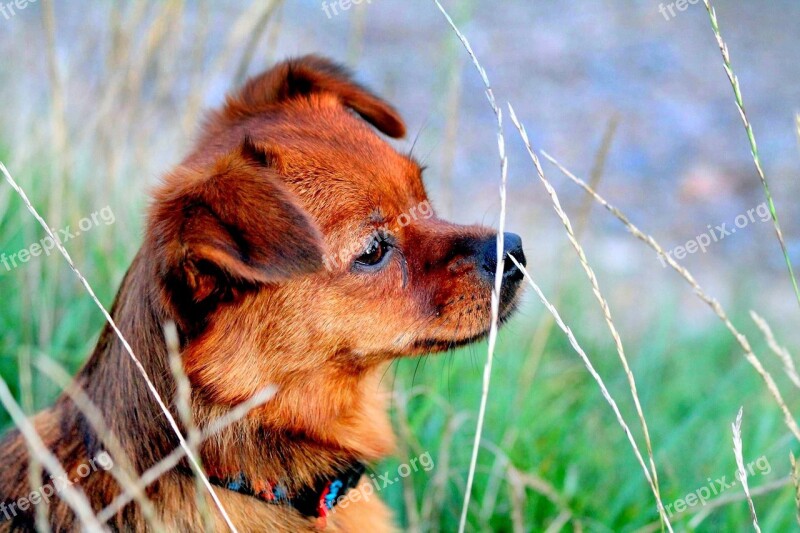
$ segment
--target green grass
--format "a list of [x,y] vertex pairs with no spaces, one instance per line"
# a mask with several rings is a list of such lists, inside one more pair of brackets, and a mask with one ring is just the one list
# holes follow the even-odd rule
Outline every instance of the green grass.
[[[499,444],[509,426],[519,432],[515,446],[505,450],[515,468],[547,480],[590,531],[630,531],[658,520],[652,495],[619,425],[583,366],[558,333],[553,336],[529,397],[523,404],[514,404],[521,359],[526,355],[525,331],[530,331],[531,317],[514,320],[501,337],[484,441]],[[728,335],[719,328],[691,338],[681,334],[683,327],[676,313],[667,312],[638,346],[629,344],[633,370],[638,379],[642,403],[650,425],[665,505],[707,484],[707,478],[732,477],[736,467],[731,449],[730,425],[740,405],[745,404],[747,427],[744,446],[747,462],[765,454],[773,472],[750,479],[753,487],[788,474],[787,434],[778,411]],[[420,447],[437,457],[442,429],[446,424],[447,413],[428,398],[436,395],[454,411],[474,411],[480,388],[480,371],[471,354],[483,357],[483,345],[457,352],[448,364],[433,360],[417,372],[414,381],[429,390],[408,407]],[[453,444],[454,478],[439,528],[446,531],[456,528],[468,458],[469,440],[475,426],[466,422]],[[634,420],[628,391],[612,343],[582,342],[629,420]],[[792,490],[788,488],[755,500],[764,530],[787,529],[794,525]],[[525,526],[542,528],[558,515],[559,509],[531,489],[527,491],[524,507]],[[745,502],[723,507],[706,520],[699,530],[713,531],[723,527],[736,529],[749,520]],[[488,523],[482,523],[474,511],[470,522],[476,529],[512,530],[507,485],[505,481]],[[482,449],[472,506],[476,512],[482,502],[494,456],[487,448]],[[408,362],[400,369],[397,388],[408,386],[416,363]],[[391,501],[398,508],[402,506],[401,491],[394,491]],[[415,489],[422,495],[427,480],[421,475]],[[582,324],[582,312],[575,310],[573,324]]]
[[[589,374],[559,332],[554,330],[529,396],[515,405],[520,369],[530,347],[530,335],[541,316],[541,308],[529,300],[521,314],[501,332],[483,442],[500,446],[507,429],[517,431],[516,444],[503,449],[516,469],[548,481],[584,526],[591,531],[629,531],[657,520],[653,498],[623,434]],[[731,477],[735,467],[730,445],[730,424],[739,406],[745,404],[745,460],[767,455],[773,473],[751,480],[752,487],[788,474],[787,435],[778,411],[728,334],[718,326],[700,335],[688,335],[676,309],[667,307],[638,344],[627,343],[651,431],[665,505],[707,484],[707,478]],[[442,456],[442,433],[457,413],[469,413],[470,418],[458,427],[448,451],[452,456],[449,480],[442,494],[430,495],[430,473],[420,470],[409,478],[419,508],[426,498],[433,498],[440,517],[436,524],[422,524],[433,529],[452,530],[457,527],[479,395],[485,343],[449,354],[399,362],[396,372],[388,372],[384,384],[397,392],[420,391],[404,407],[414,438],[406,455],[375,467],[375,472],[395,472],[399,463],[428,452],[438,466]],[[0,311],[0,373],[17,394],[20,350],[47,354],[74,372],[92,348],[104,320],[58,256],[50,256],[37,265],[32,262],[10,273],[0,268],[0,292],[5,303]],[[137,243],[114,242],[111,248],[100,245],[103,230],[87,235],[76,258],[104,302],[109,303]],[[496,454],[484,445],[479,458],[470,522],[475,529],[512,530],[509,489],[505,474],[487,523],[479,517]],[[634,419],[626,383],[610,339],[582,338],[579,327],[576,333],[630,421]],[[15,197],[0,219],[0,251],[11,253],[33,242],[35,222]],[[791,489],[755,499],[762,527],[769,531],[793,526]],[[526,527],[543,527],[561,511],[538,492],[527,489],[523,507]],[[583,296],[579,277],[562,311],[574,325],[601,318],[592,300]],[[704,521],[700,530],[738,527],[749,519],[745,502],[726,506]],[[400,482],[381,490],[405,526],[409,522]],[[57,394],[56,388],[34,372],[35,407],[47,406]],[[27,289],[36,271],[43,286],[58,285],[53,301]],[[45,346],[37,342],[44,317],[53,316],[52,335]],[[8,426],[7,414],[0,414],[2,426]],[[744,313],[738,313],[738,323],[744,323]]]
[[[33,358],[46,355],[74,372],[89,354],[103,325],[103,318],[63,259],[56,250],[48,256],[38,256],[9,271],[0,262],[0,293],[3,303],[0,313],[0,373],[15,393],[20,391],[19,374],[20,357],[26,352]],[[121,213],[114,203],[118,222],[109,226],[101,224],[66,244],[77,265],[91,282],[102,301],[110,304],[138,243],[115,237],[128,234],[126,213]],[[0,253],[11,255],[37,242],[44,236],[44,232],[6,182],[2,179],[0,199],[11,190],[11,196],[7,207],[0,215]],[[34,168],[12,169],[11,173],[28,193],[35,206],[42,208],[48,204],[48,189],[37,185],[49,181],[45,170]],[[34,372],[33,392],[35,408],[39,409],[50,404],[59,391],[46,378]],[[78,215],[69,215],[63,225],[51,224],[56,227],[74,226],[79,219],[101,208],[77,190],[78,202],[82,207],[67,211]],[[9,424],[8,415],[3,410],[0,414],[0,424]],[[0,148],[0,161],[5,152]],[[129,204],[132,210],[138,204]]]
[[[579,522],[583,531],[633,531],[658,521],[654,499],[622,431],[596,385],[560,331],[554,328],[527,396],[519,400],[521,368],[531,356],[531,338],[545,311],[530,295],[520,314],[500,332],[469,519],[469,530],[513,531],[516,508],[526,530],[544,530],[567,508],[573,515],[563,529],[571,532]],[[622,318],[632,312],[611,302],[634,374],[652,438],[663,501],[667,505],[735,471],[730,426],[740,406],[745,406],[743,431],[745,463],[765,455],[773,471],[750,479],[752,490],[789,473],[788,451],[800,454],[800,446],[787,431],[778,408],[728,332],[698,303],[711,320],[700,330],[684,316],[687,287],[676,279],[649,301],[626,303],[632,309],[641,304],[658,308],[658,318],[633,330]],[[186,83],[202,96],[205,82],[240,61],[240,47],[214,52],[215,66],[209,69],[185,65],[187,54],[174,41],[160,39],[155,22],[172,25],[168,6],[153,4],[152,19],[137,19],[136,10],[126,11],[120,35],[131,38],[133,53],[112,48],[127,39],[113,39],[104,79],[113,90],[116,82],[140,78],[141,85],[117,92],[113,112],[91,132],[91,147],[76,142],[69,198],[49,198],[54,180],[50,164],[9,169],[45,214],[52,200],[63,201],[64,220],[49,222],[60,228],[110,203],[118,220],[114,226],[100,226],[66,246],[104,304],[110,304],[139,242],[145,200],[143,183],[131,179],[154,169],[139,158],[156,146],[142,117],[167,117],[166,124],[193,123],[190,106],[170,105],[170,114],[164,115],[153,96],[138,97],[147,86],[171,87]],[[399,398],[391,411],[402,443],[397,457],[373,467],[377,474],[397,472],[398,465],[428,452],[436,464],[380,491],[405,528],[418,524],[423,531],[456,531],[464,494],[486,353],[485,342],[446,355],[400,361],[384,380]],[[36,258],[9,273],[0,263],[0,375],[20,398],[20,364],[27,357],[49,356],[74,373],[91,352],[104,320],[60,255]],[[609,387],[643,451],[644,443],[621,365],[585,278],[574,265],[571,274],[544,272],[566,277],[562,313]],[[793,412],[800,412],[798,396],[765,346],[748,315],[755,289],[747,283],[747,271],[727,283],[736,287],[736,300],[727,309],[781,387]],[[43,237],[40,228],[5,182],[0,182],[0,253],[14,253]],[[793,489],[787,487],[754,499],[763,531],[796,530]],[[741,530],[751,522],[746,503],[742,500],[719,508],[701,523],[697,531]],[[32,391],[34,411],[50,405],[59,389],[34,370]],[[497,467],[499,449],[517,473],[539,481],[512,499],[515,478]],[[745,120],[748,139],[776,228],[778,222],[749,120]],[[745,106],[728,57],[724,58],[738,108]],[[601,285],[607,290],[626,282],[599,271]],[[68,116],[69,131],[82,130],[84,116]],[[14,140],[21,146],[38,146],[41,141],[33,136]],[[557,292],[555,283],[538,280],[549,297]],[[59,160],[44,148],[34,161]],[[247,37],[234,22],[228,39]],[[432,487],[437,475],[447,474],[441,492]],[[9,416],[0,409],[0,431],[9,427]],[[689,530],[688,518],[674,521],[677,530]],[[0,139],[0,160],[9,163],[9,154]],[[147,47],[137,45],[137,34],[149,35]],[[37,118],[49,125],[49,104]],[[520,167],[532,179],[534,170],[523,163]],[[118,168],[110,163],[112,153],[120,159]],[[175,91],[176,102],[184,100],[182,91]],[[741,494],[736,486],[723,495]]]

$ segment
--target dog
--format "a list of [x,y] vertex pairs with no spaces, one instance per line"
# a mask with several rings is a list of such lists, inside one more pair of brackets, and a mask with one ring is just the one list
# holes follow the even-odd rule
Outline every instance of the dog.
[[[223,508],[239,531],[394,531],[392,513],[373,493],[364,469],[394,452],[395,441],[380,378],[394,359],[444,351],[485,338],[491,324],[491,294],[497,266],[496,232],[486,227],[456,225],[435,217],[426,194],[420,165],[385,140],[405,136],[405,124],[393,107],[355,81],[347,69],[319,56],[304,56],[277,64],[227,96],[224,106],[209,113],[201,133],[187,157],[154,189],[143,242],[122,282],[110,313],[157,389],[175,413],[176,380],[170,370],[163,325],[174,322],[184,371],[191,385],[191,413],[200,429],[273,383],[278,389],[273,399],[202,442],[198,454]],[[117,335],[108,324],[72,386],[82,391],[100,411],[138,477],[180,444]],[[110,467],[119,463],[104,446],[103,437],[67,393],[32,419],[38,433],[97,513],[125,491]],[[77,530],[81,523],[56,490],[42,491],[30,485],[28,447],[18,430],[11,430],[1,443],[5,463],[0,472],[0,530],[34,530],[37,505],[43,505],[52,530]],[[198,498],[205,498],[215,529],[226,530],[224,519],[206,492],[200,492],[186,460],[147,486],[146,493],[163,528],[176,531],[203,530],[204,520]],[[506,258],[499,302],[499,320],[505,321],[518,305],[522,272]],[[148,531],[151,525],[140,506],[131,501],[104,524],[114,531]],[[510,233],[503,235],[505,253],[526,264],[520,237]],[[45,486],[52,481],[49,472],[36,466]]]

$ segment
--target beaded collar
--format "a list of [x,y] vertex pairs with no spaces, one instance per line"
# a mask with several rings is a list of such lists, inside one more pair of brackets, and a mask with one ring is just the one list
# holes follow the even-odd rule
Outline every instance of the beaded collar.
[[306,487],[291,495],[280,483],[265,481],[255,481],[247,479],[242,472],[230,477],[221,478],[213,476],[209,478],[214,485],[256,498],[266,503],[291,506],[305,516],[317,519],[317,524],[320,529],[324,529],[327,524],[327,515],[345,495],[349,490],[357,486],[366,468],[363,463],[355,462],[344,470],[339,472],[332,477],[320,479],[315,485]]

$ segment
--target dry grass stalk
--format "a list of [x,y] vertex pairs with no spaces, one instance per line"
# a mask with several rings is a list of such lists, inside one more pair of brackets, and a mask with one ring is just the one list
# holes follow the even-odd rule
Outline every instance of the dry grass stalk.
[[359,3],[353,10],[352,16],[350,18],[350,27],[348,33],[348,39],[346,56],[348,65],[357,65],[362,53],[364,46],[364,41],[366,26],[366,16],[369,5]]
[[[412,445],[420,443],[414,443],[414,434],[408,422],[409,418],[408,412],[406,408],[408,404],[408,398],[404,398],[401,392],[401,396],[395,404],[397,411],[397,418],[401,438],[399,444],[401,454],[405,457],[410,457],[418,454],[412,454],[411,449]],[[417,532],[421,531],[416,492],[414,486],[413,479],[407,478],[402,479],[404,503],[408,522],[407,530],[411,532]]]
[[[672,518],[677,522],[689,516],[693,516],[689,523],[689,531],[693,531],[697,529],[709,515],[721,507],[740,502],[746,498],[743,492],[729,492],[708,501],[703,506],[687,507],[684,511],[673,513]],[[792,482],[791,477],[787,476],[764,484],[750,490],[750,496],[754,498],[760,496],[771,493],[784,488]],[[652,533],[661,529],[661,521],[656,521],[636,530],[636,533]]]
[[428,529],[434,529],[434,525],[439,523],[441,511],[445,508],[446,486],[450,476],[450,462],[454,436],[462,424],[470,418],[467,412],[456,413],[451,417],[442,435],[439,446],[439,456],[436,461],[436,467],[433,477],[423,500],[421,514]]
[[754,353],[747,337],[734,326],[721,304],[714,298],[708,295],[700,286],[689,271],[683,267],[667,254],[658,242],[652,237],[645,234],[634,225],[630,221],[620,210],[610,204],[583,181],[573,174],[545,151],[541,154],[557,167],[567,177],[582,188],[624,224],[629,231],[638,239],[644,242],[659,254],[670,267],[680,274],[693,289],[697,296],[710,307],[734,337],[745,353],[745,358],[755,369],[765,382],[769,391],[782,411],[786,425],[798,441],[800,441],[800,429],[778,388],[774,380]]
[[544,496],[554,505],[559,509],[559,516],[565,515],[570,519],[574,517],[574,512],[565,499],[550,482],[534,474],[521,472],[515,468],[511,467],[519,481],[528,488]]
[[[114,466],[110,471],[120,486],[128,488],[135,488],[136,476],[135,470],[121,444],[113,432],[106,423],[103,414],[83,390],[75,384],[67,371],[51,359],[43,357],[37,360],[36,365],[39,370],[63,390],[84,416],[101,441],[105,449],[112,457]],[[139,506],[146,522],[155,531],[165,530],[151,502],[142,490],[134,490],[132,494],[135,501]]]
[[612,409],[620,426],[624,431],[633,449],[635,455],[644,472],[645,477],[656,498],[659,512],[668,530],[672,531],[670,523],[656,489],[650,472],[631,432],[615,401],[608,390],[602,378],[597,372],[585,352],[576,339],[572,331],[563,321],[558,312],[547,299],[541,290],[527,271],[513,256],[509,256],[510,260],[515,263],[534,290],[542,303],[553,316],[558,326],[566,335],[570,344],[580,357],[588,370],[601,389],[601,393]]
[[[130,143],[133,162],[146,161],[151,157],[152,139],[146,128],[139,127],[142,114],[148,112],[146,103],[162,101],[183,79],[181,72],[183,57],[178,51],[182,31],[184,0],[165,0],[153,4],[157,13],[144,36],[143,53],[133,56],[133,66],[129,72],[129,80],[127,86],[126,104],[119,122],[126,127],[117,127],[123,135],[124,142]],[[145,100],[146,89],[151,84],[155,86],[152,99]],[[173,62],[169,64],[171,57]]]
[[[200,433],[195,422],[192,410],[191,385],[185,373],[180,352],[180,345],[178,333],[175,323],[170,321],[164,327],[165,342],[167,347],[170,369],[176,384],[175,404],[182,423],[186,429],[187,435],[187,441],[192,452],[199,460],[200,456],[199,444],[200,440]],[[203,488],[202,479],[206,474],[200,463],[197,469],[193,469],[196,486],[196,498],[199,512],[204,527],[207,532],[214,531],[214,523]]]
[[[206,69],[205,57],[206,53],[205,44],[210,33],[210,11],[209,0],[197,0],[195,7],[198,21],[194,28],[196,45],[188,52],[187,74],[198,87],[202,87],[207,81],[209,73]],[[181,130],[184,135],[190,136],[196,134],[197,120],[201,113],[205,95],[203,90],[192,90],[185,95],[185,100],[180,119]]]
[[[57,228],[62,226],[64,219],[64,206],[75,205],[70,201],[71,191],[67,185],[70,180],[71,156],[72,152],[69,145],[69,131],[66,112],[66,100],[64,82],[59,68],[56,38],[56,16],[53,0],[42,1],[41,14],[45,40],[44,47],[50,93],[50,137],[49,142],[52,146],[50,169],[55,178],[51,182],[48,201],[48,211]],[[52,337],[56,320],[56,310],[54,306],[39,306],[40,321],[38,326],[40,343],[44,345]],[[54,301],[58,290],[57,276],[44,276],[44,281],[39,281],[36,291],[44,295],[44,301]],[[41,507],[37,507],[37,521],[45,518]],[[31,477],[39,475],[34,472]]]
[[[41,439],[34,427],[14,398],[4,379],[0,378],[0,402],[9,414],[27,443],[31,456],[36,456],[37,459],[54,478],[70,479],[58,460],[47,447]],[[82,491],[68,483],[63,483],[58,496],[72,509],[85,528],[91,531],[104,531],[105,529],[95,516],[90,503]]]
[[791,355],[785,347],[779,345],[768,323],[758,314],[751,310],[751,317],[764,335],[767,341],[769,348],[780,358],[784,365],[784,370],[787,375],[794,385],[800,388],[800,378]]
[[743,414],[743,407],[740,408],[735,421],[731,426],[733,437],[733,449],[737,466],[737,477],[741,483],[742,488],[748,503],[754,528],[757,533],[761,532],[758,522],[755,507],[749,489],[747,479],[747,473],[744,464],[741,433],[741,426]]
[[283,27],[283,16],[285,12],[285,1],[282,1],[281,5],[277,10],[273,17],[272,24],[272,29],[267,36],[265,48],[265,65],[270,65],[276,62],[276,52],[279,50],[278,43]]
[[792,452],[790,452],[791,473],[790,478],[794,487],[796,510],[796,518],[799,525],[800,523],[800,463],[797,462]]
[[[727,505],[740,502],[746,499],[744,492],[734,492],[719,497],[706,503],[703,507],[688,508],[684,513],[675,516],[679,516],[691,514],[696,514],[689,522],[690,530],[696,530],[707,517],[715,510]],[[790,477],[788,476],[751,489],[749,494],[754,498],[763,495],[785,488],[791,481]]]
[[[548,526],[544,533],[560,533],[563,529],[565,525],[569,522],[571,515],[565,512],[561,512]],[[575,523],[573,531],[580,531],[579,523]]]
[[144,2],[137,2],[125,10],[115,6],[110,9],[111,44],[104,65],[107,77],[101,99],[90,108],[81,122],[81,131],[77,133],[74,144],[78,146],[88,144],[101,143],[100,149],[101,155],[107,162],[108,172],[106,179],[106,189],[111,192],[116,184],[114,177],[118,175],[118,170],[123,156],[118,149],[122,135],[127,135],[127,128],[120,128],[120,117],[117,109],[121,100],[127,100],[125,93],[133,59],[140,56],[139,50],[134,50],[133,37],[138,34],[138,26],[146,15],[148,4]]
[[798,139],[798,142],[800,142],[800,113],[799,113],[795,115],[796,125],[796,131]]
[[191,92],[193,96],[185,107],[182,120],[184,130],[188,133],[193,133],[202,108],[203,99],[215,77],[208,74],[224,72],[236,63],[235,57],[243,44],[247,42],[252,36],[260,31],[258,23],[268,6],[264,6],[262,2],[254,2],[245,10],[241,14],[230,27],[226,37],[224,46],[211,65],[199,71],[195,81],[197,90]]
[[[504,474],[506,467],[504,463],[497,456],[489,473],[489,477],[486,483],[480,509],[479,516],[482,523],[488,523],[495,511],[502,483],[507,480]],[[520,432],[518,427],[512,425],[507,427],[499,445],[502,450],[512,450],[519,436]]]
[[522,481],[514,468],[508,470],[507,478],[508,480],[509,500],[511,504],[511,516],[513,529],[514,533],[523,533],[529,530],[525,526],[524,514],[525,492],[526,488]]
[[[47,223],[33,206],[25,193],[14,180],[2,162],[0,162],[0,169],[7,180],[23,201],[26,207],[39,223],[53,241],[56,247],[63,256],[107,321],[119,339],[128,355],[135,365],[145,381],[146,385],[163,413],[179,441],[181,447],[185,450],[190,463],[199,469],[199,464],[196,457],[191,451],[174,418],[150,379],[146,371],[109,313],[97,297],[90,285],[74,264],[69,254],[50,228]],[[210,494],[227,525],[232,531],[236,531],[236,529],[218,498],[206,476],[201,476],[206,489]]]
[[184,26],[187,17],[184,16],[185,0],[179,0],[173,1],[162,2],[165,6],[164,12],[161,16],[166,17],[165,23],[170,25],[169,33],[165,36],[157,49],[152,50],[152,66],[148,66],[154,87],[152,97],[147,99],[156,102],[168,99],[183,78],[184,57],[181,51],[181,35],[185,34],[187,30]]
[[[607,161],[612,145],[613,141],[616,136],[620,120],[620,116],[618,112],[614,112],[609,119],[605,129],[599,146],[594,158],[592,167],[589,174],[590,178],[589,183],[594,189],[597,189],[604,174]],[[575,230],[575,234],[579,238],[585,230],[588,223],[592,208],[594,204],[591,198],[586,197],[577,210],[578,216],[576,217]]]
[[[485,447],[495,454],[497,460],[505,474],[508,484],[514,487],[520,487],[530,489],[544,497],[559,510],[560,515],[566,514],[569,519],[574,517],[575,513],[570,507],[565,497],[548,481],[540,477],[533,473],[522,472],[513,465],[511,459],[502,449],[490,442],[486,442]],[[521,493],[517,493],[514,497],[520,500],[523,507],[525,502],[525,494],[523,490]]]
[[[18,350],[19,383],[21,403],[23,411],[29,416],[34,413],[33,388],[33,381],[30,346],[23,346]],[[49,501],[45,500],[35,507],[35,516],[34,523],[37,533],[46,533],[50,532],[48,516]],[[43,485],[42,472],[41,466],[35,454],[30,454],[27,476],[30,487],[38,487]]]
[[[690,531],[696,530],[704,520],[716,510],[727,505],[740,502],[746,499],[744,492],[730,492],[708,501],[702,506],[687,507],[687,509],[681,512],[677,512],[672,515],[675,522],[678,522],[686,517],[693,516],[688,525]],[[753,498],[767,494],[787,487],[792,481],[791,476],[786,476],[751,489],[750,494]],[[659,530],[661,526],[660,521],[656,521],[637,530],[636,533],[652,533]]]
[[[555,323],[551,314],[545,314],[539,321],[532,338],[528,352],[524,359],[519,376],[515,402],[518,404],[525,401],[529,394]],[[596,188],[603,177],[606,162],[619,122],[619,116],[615,113],[609,120],[593,160],[590,183]],[[495,461],[484,495],[482,506],[482,515],[486,516],[494,506],[498,497],[501,479],[500,465]],[[590,197],[587,197],[578,209],[575,226],[575,237],[580,239],[585,230],[594,203]],[[510,449],[515,445],[519,432],[516,427],[510,426],[506,430],[502,440],[504,449]],[[564,293],[566,277],[561,276],[556,286],[551,301],[556,308],[560,307]],[[568,270],[572,253],[565,249],[560,255],[559,272]]]
[[459,533],[463,533],[465,529],[483,427],[488,399],[494,352],[496,344],[498,328],[499,304],[505,261],[505,254],[503,249],[506,212],[506,191],[508,162],[505,149],[502,112],[498,106],[492,88],[485,70],[481,65],[468,40],[460,30],[438,0],[433,0],[442,13],[468,53],[485,86],[485,95],[495,115],[497,123],[497,139],[500,162],[501,185],[499,190],[500,200],[500,213],[497,236],[497,256],[494,289],[491,296],[491,324],[488,341],[488,352],[483,374],[481,398],[464,500],[459,525]]
[[[126,491],[118,496],[104,509],[97,516],[102,520],[107,520],[118,512],[132,500],[132,490],[143,490],[160,477],[176,467],[186,454],[186,448],[178,447],[155,465],[151,467],[142,474],[134,487],[126,487]],[[250,411],[261,406],[269,401],[278,390],[275,386],[271,385],[261,390],[251,398],[232,409],[226,414],[212,421],[200,434],[197,442],[191,444],[195,447],[212,436],[245,417]]]
[[247,75],[248,70],[251,63],[259,42],[273,18],[275,14],[283,4],[284,0],[272,0],[264,7],[262,12],[259,16],[252,31],[248,36],[243,52],[234,76],[234,85],[239,85],[243,83]]
[[51,92],[51,125],[54,149],[56,174],[57,179],[52,180],[53,186],[49,203],[50,212],[56,223],[62,224],[62,206],[70,203],[65,201],[65,185],[68,181],[69,156],[70,152],[68,145],[68,129],[66,115],[65,91],[58,66],[55,35],[56,18],[53,0],[47,0],[42,3],[41,14],[45,37],[45,47],[47,62],[47,69]]
[[[540,321],[534,333],[529,354],[524,361],[519,380],[520,385],[516,397],[516,402],[521,402],[528,396],[531,386],[551,333],[554,322],[551,315],[546,314]],[[615,113],[610,119],[606,127],[601,142],[595,155],[590,177],[590,183],[596,190],[604,173],[605,163],[618,127],[619,116]],[[594,203],[590,197],[587,197],[578,209],[575,226],[575,235],[577,239],[581,238],[587,226],[592,207]],[[551,301],[557,309],[561,304],[565,286],[565,277],[560,277]],[[565,249],[561,254],[558,272],[563,272],[568,267],[571,254]]]
[[146,93],[145,86],[148,72],[157,65],[168,40],[181,19],[184,3],[180,0],[169,0],[155,5],[158,11],[143,37],[143,50],[133,56],[127,75],[125,87],[130,104],[125,107],[128,112],[127,123],[131,125],[142,108],[142,96]]
[[440,196],[445,217],[451,218],[453,214],[454,173],[459,137],[459,126],[460,122],[459,109],[461,104],[463,92],[462,87],[462,76],[463,66],[461,53],[450,59],[452,53],[448,47],[445,53],[447,58],[445,66],[447,78],[443,101],[445,121],[443,135],[443,144],[441,148],[441,166],[439,174],[441,185],[441,191]]
[[798,303],[800,305],[800,289],[796,280],[775,207],[761,162],[758,148],[752,126],[747,116],[738,78],[733,71],[729,51],[727,45],[722,38],[715,10],[711,5],[709,0],[703,0],[709,14],[712,28],[722,55],[724,69],[732,87],[734,94],[735,102],[747,134],[754,163],[765,193],[777,238],[780,244]]
[[600,305],[605,321],[614,341],[617,352],[627,378],[636,411],[643,431],[652,479],[651,487],[659,506],[659,511],[669,530],[669,520],[661,505],[660,492],[658,483],[657,470],[654,459],[649,431],[640,401],[634,375],[630,368],[619,333],[613,320],[608,302],[602,293],[595,273],[591,267],[583,249],[576,237],[570,220],[560,203],[559,197],[545,175],[538,157],[532,148],[525,128],[519,121],[510,103],[509,110],[511,119],[518,131],[533,162],[539,178],[550,197],[553,207],[565,228],[569,240],[576,252],[580,263],[592,287],[592,291]]

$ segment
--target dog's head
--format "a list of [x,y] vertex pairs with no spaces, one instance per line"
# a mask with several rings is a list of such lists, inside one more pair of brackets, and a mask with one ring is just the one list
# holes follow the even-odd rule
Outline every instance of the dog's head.
[[[427,198],[420,165],[388,144],[379,133],[402,138],[406,128],[393,107],[355,83],[343,69],[321,58],[308,57],[286,62],[250,81],[209,118],[206,133],[192,153],[156,192],[148,227],[155,270],[164,299],[186,337],[185,355],[188,372],[200,383],[215,383],[213,393],[219,399],[238,400],[271,382],[317,374],[357,373],[391,358],[440,351],[479,339],[487,333],[491,322],[490,297],[496,269],[496,233],[487,227],[455,225],[437,218]],[[500,319],[507,317],[515,307],[522,275],[510,260],[506,261],[500,305]],[[524,264],[520,238],[506,233],[504,249]]]

